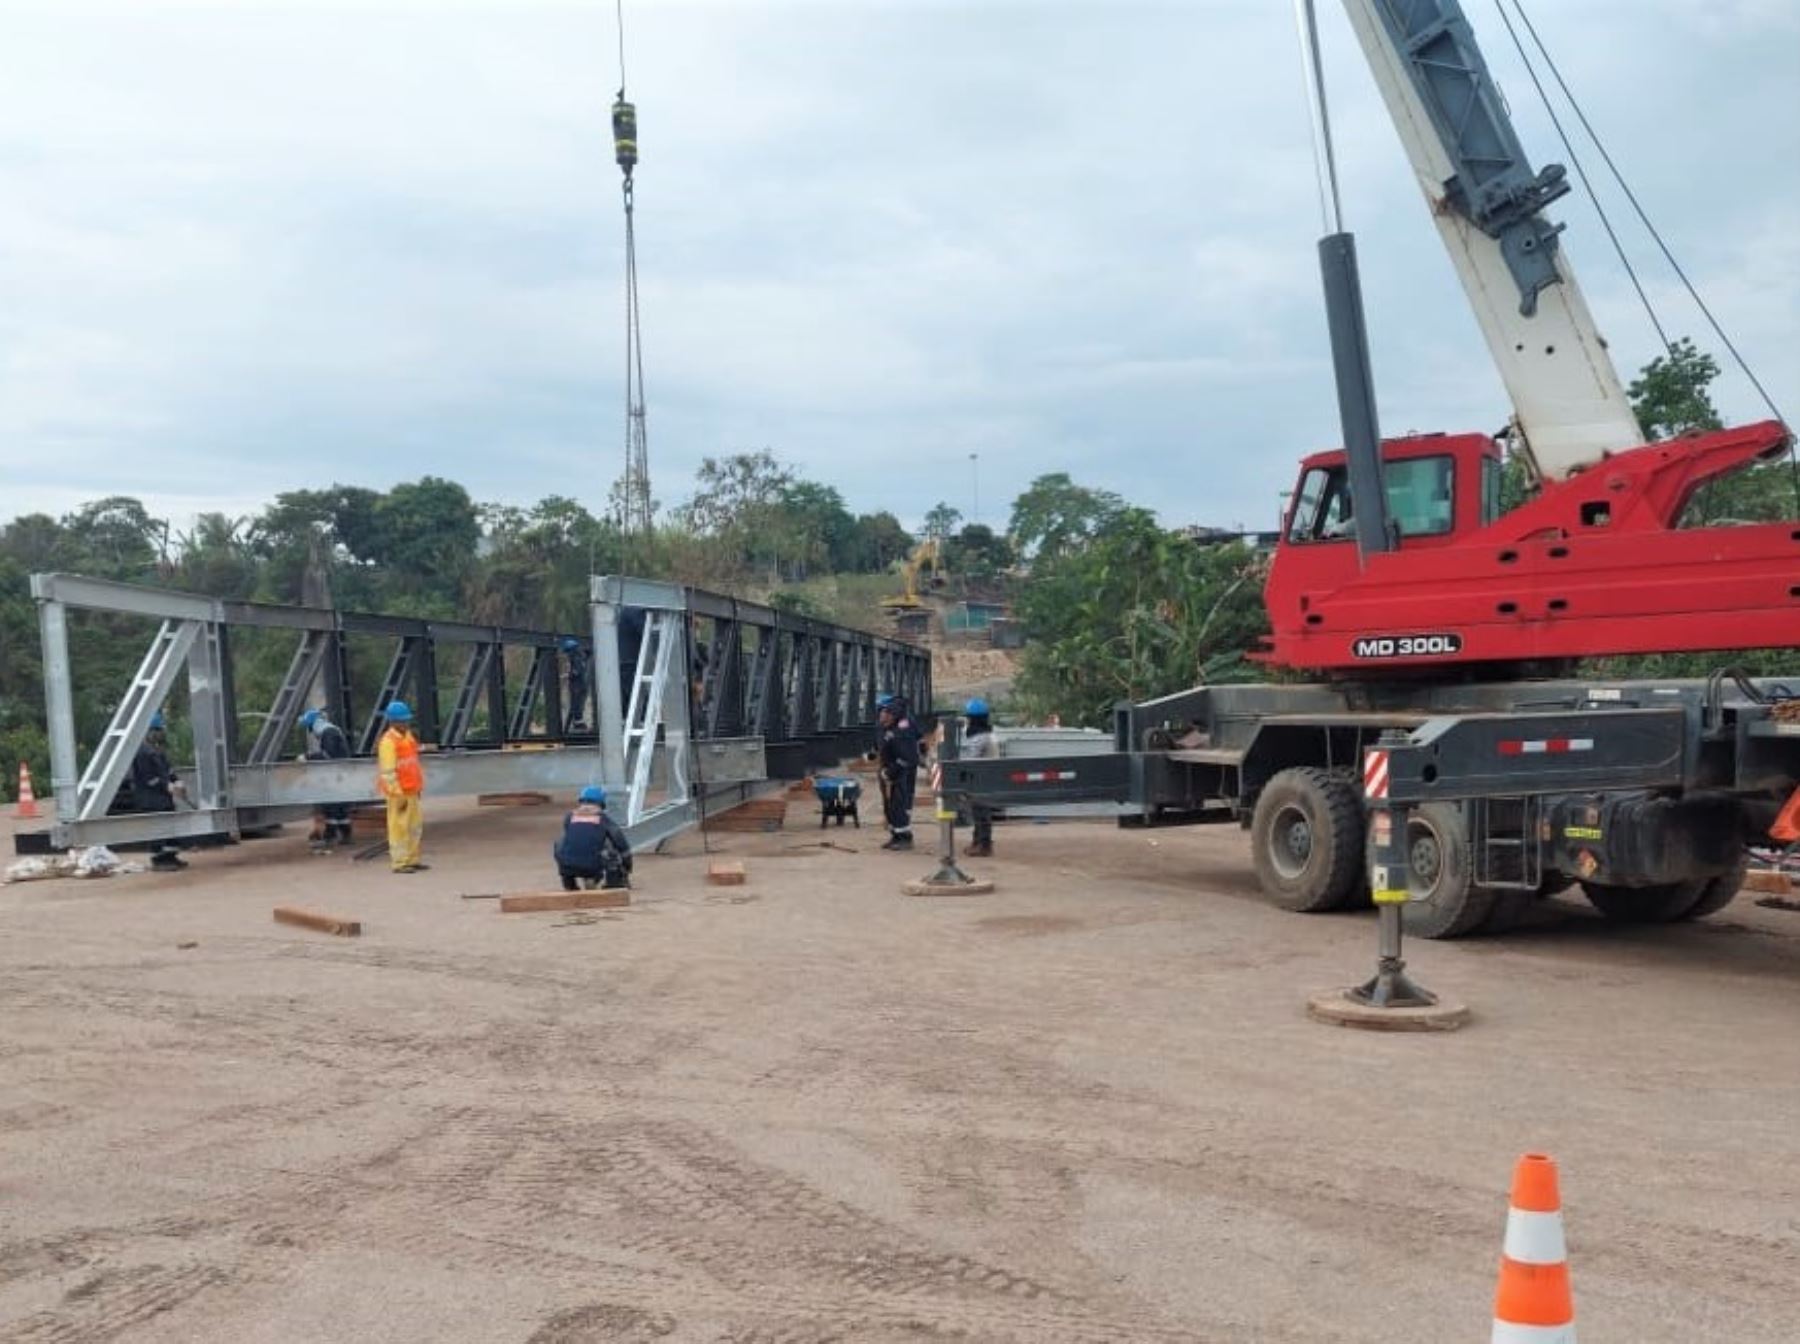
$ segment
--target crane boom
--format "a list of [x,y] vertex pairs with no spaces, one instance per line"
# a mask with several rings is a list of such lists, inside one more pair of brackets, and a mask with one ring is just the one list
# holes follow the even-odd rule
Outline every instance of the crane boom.
[[1606,347],[1557,238],[1561,228],[1544,219],[1543,208],[1569,190],[1560,164],[1533,173],[1458,0],[1343,0],[1351,22],[1513,404],[1514,420],[1535,473],[1541,479],[1562,480],[1608,456],[1645,442]]

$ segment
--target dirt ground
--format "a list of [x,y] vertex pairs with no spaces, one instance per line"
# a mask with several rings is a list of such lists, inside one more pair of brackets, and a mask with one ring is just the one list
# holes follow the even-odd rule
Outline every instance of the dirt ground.
[[[465,894],[543,885],[553,812],[440,806],[428,831],[426,875],[309,856],[296,836],[198,854],[189,873],[0,887],[0,1341],[412,1341],[544,1344],[646,1340],[821,1344],[825,1341],[1447,1341],[1485,1338],[1512,1161],[1527,1149],[1553,1152],[1562,1164],[1580,1331],[1589,1344],[1793,1344],[1800,1331],[1800,918],[1740,905],[1702,926],[1622,931],[1558,901],[1537,926],[1502,940],[1410,945],[1419,978],[1472,1003],[1475,1024],[1442,1037],[1361,1035],[1307,1021],[1306,994],[1363,975],[1373,955],[1371,916],[1293,917],[1260,905],[1237,831],[1120,832],[1097,824],[1002,827],[995,895],[957,900],[901,897],[928,858],[876,853],[877,832],[830,832],[858,852],[793,848],[819,838],[798,805],[787,833],[716,838],[750,865],[747,887],[707,888],[697,836],[640,863],[635,905],[591,918],[508,916]],[[325,937],[271,922],[280,901],[361,917],[360,940]]]

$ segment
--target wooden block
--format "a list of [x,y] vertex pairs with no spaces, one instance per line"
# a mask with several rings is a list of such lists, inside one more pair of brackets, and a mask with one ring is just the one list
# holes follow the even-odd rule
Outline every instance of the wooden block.
[[1789,894],[1793,886],[1792,880],[1786,873],[1779,870],[1753,869],[1746,874],[1742,889],[1751,891],[1768,892],[1784,895]]
[[562,891],[505,895],[500,898],[499,907],[501,913],[522,913],[614,908],[628,907],[631,902],[628,888],[569,892]]
[[477,795],[478,806],[531,806],[546,805],[553,801],[550,794],[537,791],[516,791]]
[[744,862],[732,860],[715,860],[708,866],[707,881],[710,885],[726,886],[741,885],[747,881],[747,869]]
[[290,906],[279,906],[274,908],[273,915],[275,921],[339,936],[354,937],[361,935],[360,921]]
[[729,833],[757,833],[777,831],[784,827],[789,801],[784,797],[750,799],[708,819],[708,828]]

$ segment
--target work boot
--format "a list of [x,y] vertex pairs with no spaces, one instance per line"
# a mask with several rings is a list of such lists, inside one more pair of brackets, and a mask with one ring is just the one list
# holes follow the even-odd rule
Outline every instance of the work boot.
[[156,852],[150,862],[150,867],[156,871],[179,871],[188,868],[188,863],[173,852]]
[[990,842],[976,842],[968,845],[964,852],[966,857],[977,858],[983,858],[992,857],[994,851]]
[[913,849],[913,836],[909,833],[896,833],[885,843],[880,847],[884,850],[899,851]]

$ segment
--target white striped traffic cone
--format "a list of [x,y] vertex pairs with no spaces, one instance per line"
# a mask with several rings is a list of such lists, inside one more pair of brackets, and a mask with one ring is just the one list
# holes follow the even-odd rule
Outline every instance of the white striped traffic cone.
[[15,817],[19,819],[35,819],[39,817],[32,786],[28,764],[21,761],[19,768],[19,778]]
[[1542,1154],[1526,1154],[1516,1164],[1495,1305],[1492,1344],[1575,1344],[1574,1314],[1555,1160]]

